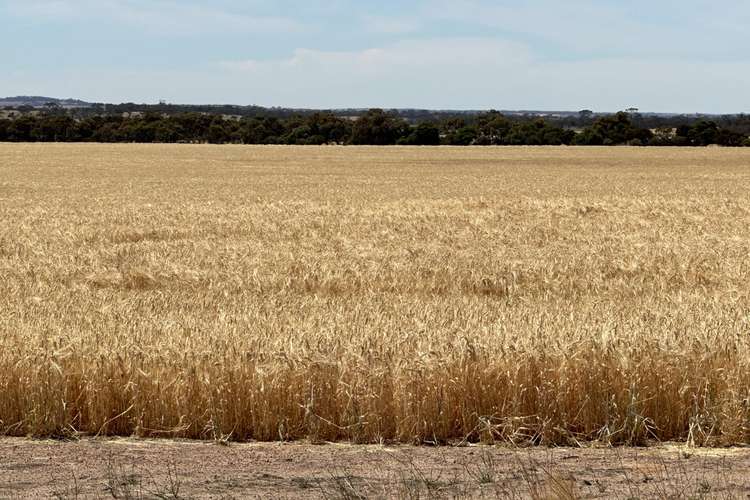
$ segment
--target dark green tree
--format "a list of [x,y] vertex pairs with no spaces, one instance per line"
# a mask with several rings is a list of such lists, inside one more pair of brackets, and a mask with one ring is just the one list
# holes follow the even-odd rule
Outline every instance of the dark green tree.
[[395,145],[398,139],[407,135],[409,131],[408,124],[397,116],[387,113],[381,109],[372,109],[358,119],[353,125],[350,143],[357,145]]
[[32,142],[36,140],[34,133],[37,126],[37,121],[33,116],[25,115],[12,121],[8,127],[7,135],[9,141],[18,142]]
[[4,141],[8,140],[8,130],[10,126],[11,122],[10,120],[2,119],[0,119],[0,141]]
[[501,145],[506,143],[506,137],[513,125],[505,116],[498,112],[493,110],[488,113],[481,115],[477,118],[477,128],[478,134],[475,143],[481,145]]
[[439,128],[435,124],[427,122],[422,122],[407,136],[400,139],[397,143],[407,145],[418,145],[422,146],[427,145],[439,145],[441,141]]
[[207,136],[207,142],[214,144],[220,144],[230,142],[230,130],[222,116],[215,116],[208,127]]
[[614,115],[603,117],[596,120],[592,126],[587,128],[580,134],[575,137],[574,143],[582,145],[613,145],[633,143],[636,141],[642,145],[648,144],[653,136],[653,133],[649,130],[636,127],[632,124],[630,116],[624,112],[620,112]]

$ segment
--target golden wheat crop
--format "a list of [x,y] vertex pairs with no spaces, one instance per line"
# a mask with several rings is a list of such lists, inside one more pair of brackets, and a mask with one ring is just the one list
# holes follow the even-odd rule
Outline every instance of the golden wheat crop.
[[703,446],[750,442],[750,151],[718,149],[542,148],[381,148],[110,145],[16,145],[0,144],[0,435],[67,436],[75,433],[250,440],[298,439],[445,443],[454,440],[512,441],[521,444],[569,444],[596,439],[615,444],[639,444],[651,440],[687,440]]

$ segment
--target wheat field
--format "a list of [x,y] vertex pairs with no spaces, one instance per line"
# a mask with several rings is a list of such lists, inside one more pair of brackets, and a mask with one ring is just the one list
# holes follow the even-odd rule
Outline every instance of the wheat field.
[[632,445],[672,439],[709,447],[750,442],[750,151],[733,149],[559,148],[389,148],[114,145],[0,145],[0,434],[19,436],[131,435],[226,440],[289,440],[416,443],[511,442],[520,445],[574,445],[588,441]]

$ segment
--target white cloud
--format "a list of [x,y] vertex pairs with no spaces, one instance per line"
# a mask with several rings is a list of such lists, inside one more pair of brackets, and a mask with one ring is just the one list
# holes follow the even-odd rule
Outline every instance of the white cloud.
[[[216,102],[306,107],[368,107],[592,109],[607,111],[633,106],[649,111],[750,112],[747,25],[750,21],[750,3],[728,0],[720,6],[707,0],[617,2],[608,0],[529,0],[522,2],[482,0],[434,0],[422,2],[422,10],[407,2],[392,15],[373,15],[350,0],[332,0],[323,7],[306,6],[297,0],[280,0],[274,5],[265,0],[218,0],[212,4],[195,0],[35,0],[0,2],[11,15],[68,22],[70,26],[114,25],[146,42],[157,40],[156,35],[198,35],[197,43],[206,48],[201,57],[229,57],[220,54],[237,54],[239,43],[228,47],[222,33],[263,33],[269,44],[247,47],[248,53],[266,56],[286,50],[286,58],[184,62],[183,44],[170,44],[163,52],[182,56],[176,71],[153,70],[162,60],[146,62],[151,54],[135,54],[130,66],[97,66],[87,60],[54,75],[40,63],[34,66],[18,63],[0,78],[0,95],[30,94],[78,96],[97,101],[153,101],[162,98],[177,102]],[[37,51],[36,58],[27,58],[18,45],[6,44],[6,51],[19,61],[42,60],[45,53]],[[363,50],[323,50],[319,47],[364,47],[371,47]],[[286,6],[291,18],[273,16]],[[483,33],[472,38],[455,35],[468,32]],[[311,36],[286,36],[300,30]]]
[[241,32],[246,33],[280,33],[300,31],[304,29],[301,23],[289,18],[264,16],[253,16],[224,9],[215,6],[165,0],[30,0],[21,2],[9,2],[8,9],[12,15],[36,20],[59,21],[88,21],[94,23],[114,23],[156,34],[169,35],[197,35],[211,33]]
[[393,16],[378,16],[368,15],[363,18],[363,22],[365,27],[369,32],[378,34],[395,35],[414,33],[418,31],[422,28],[422,22],[413,17],[409,18]]
[[742,62],[715,62],[698,65],[677,59],[644,60],[624,57],[551,62],[535,57],[529,48],[517,43],[481,38],[414,40],[361,51],[337,52],[298,50],[290,58],[267,61],[256,60],[229,62],[220,64],[228,80],[245,80],[252,95],[269,97],[260,101],[274,104],[317,107],[358,106],[472,108],[578,109],[589,108],[612,111],[632,106],[657,111],[737,112],[750,110],[750,102],[742,89],[750,86],[750,73]]
[[32,0],[28,1],[13,1],[5,2],[8,12],[15,16],[36,18],[69,19],[75,16],[75,2],[68,0]]
[[665,56],[694,59],[733,58],[747,58],[746,47],[750,41],[746,27],[750,21],[750,3],[742,0],[724,0],[720,2],[701,0],[690,0],[655,2],[648,0],[611,1],[601,0],[529,0],[522,2],[500,2],[489,0],[435,0],[426,4],[422,15],[447,22],[462,22],[476,26],[499,30],[506,36],[521,36],[537,41],[546,42],[556,58],[562,53],[570,58],[585,57],[590,54],[604,54],[650,58]]
[[34,72],[0,80],[0,95],[32,94],[73,96],[91,100],[153,102],[159,99],[185,103],[229,103],[321,108],[344,107],[408,107],[474,109],[548,109],[613,111],[633,106],[652,111],[707,112],[749,112],[750,102],[745,90],[750,87],[750,73],[744,63],[715,62],[698,65],[678,60],[645,61],[631,58],[613,58],[571,62],[550,62],[535,58],[529,49],[516,43],[476,38],[407,41],[361,51],[333,52],[299,49],[287,58],[265,61],[230,61],[193,71],[111,70],[66,71],[51,82]]
[[532,53],[523,44],[487,38],[442,38],[426,40],[407,40],[382,47],[356,51],[325,51],[305,49],[297,49],[290,58],[265,61],[254,60],[236,61],[223,61],[220,66],[230,70],[251,71],[257,74],[264,74],[282,71],[295,71],[301,73],[317,73],[316,68],[331,69],[354,76],[361,75],[390,75],[396,77],[400,75],[411,74],[426,70],[434,71],[444,67],[446,72],[452,72],[461,68],[475,68],[481,66],[500,68],[507,68],[530,61]]

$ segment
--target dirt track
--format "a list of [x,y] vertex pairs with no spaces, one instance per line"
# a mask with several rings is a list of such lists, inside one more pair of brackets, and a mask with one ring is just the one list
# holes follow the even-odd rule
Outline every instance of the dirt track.
[[694,497],[747,498],[750,494],[750,449],[706,450],[669,446],[645,449],[514,449],[494,447],[470,447],[448,448],[287,444],[254,444],[221,446],[213,443],[119,439],[66,442],[0,439],[0,498],[56,497],[61,498],[298,498],[446,498],[467,497],[506,498],[530,497],[545,498],[575,497],[596,498]]

